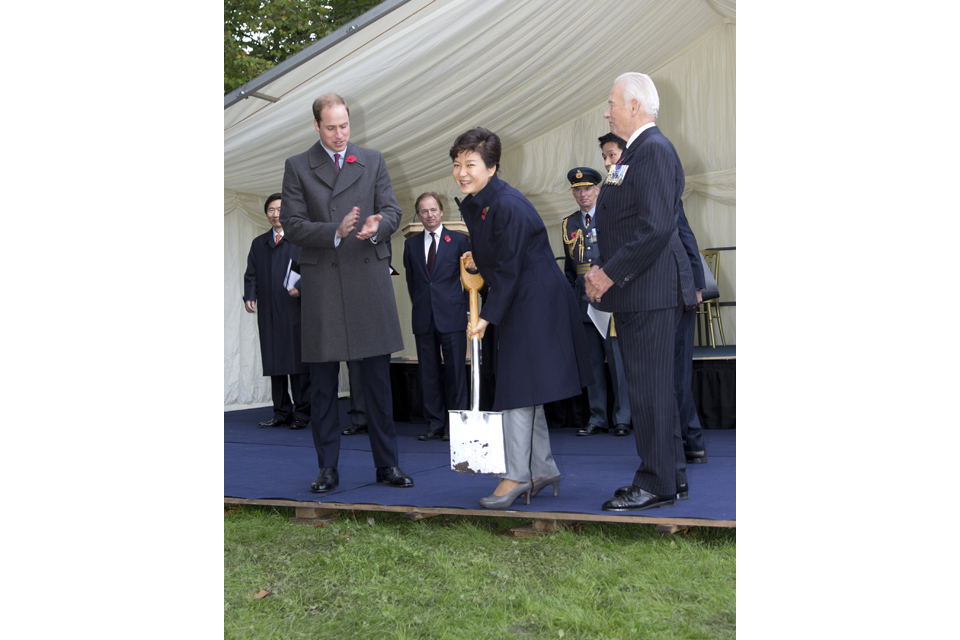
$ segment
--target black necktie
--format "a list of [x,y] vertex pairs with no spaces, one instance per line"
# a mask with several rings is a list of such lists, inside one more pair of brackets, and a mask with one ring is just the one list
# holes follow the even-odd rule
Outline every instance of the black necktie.
[[430,234],[431,238],[431,243],[428,254],[427,260],[427,264],[428,272],[432,274],[434,266],[436,255],[436,240],[435,235],[432,231]]
[[592,218],[590,214],[586,214],[585,219],[586,226],[589,227]]

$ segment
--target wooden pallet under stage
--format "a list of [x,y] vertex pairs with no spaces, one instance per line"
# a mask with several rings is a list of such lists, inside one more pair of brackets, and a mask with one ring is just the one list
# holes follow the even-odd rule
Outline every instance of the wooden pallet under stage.
[[532,513],[527,511],[443,508],[432,508],[409,506],[393,506],[369,504],[352,504],[336,502],[309,502],[290,500],[256,500],[236,498],[224,498],[224,505],[248,505],[296,508],[296,517],[292,520],[308,524],[327,520],[338,511],[361,511],[402,513],[404,518],[413,521],[444,515],[528,519],[532,521],[530,526],[533,531],[549,532],[556,529],[560,522],[597,522],[647,524],[656,525],[658,529],[668,532],[694,527],[736,528],[736,520],[724,521],[696,518],[677,518],[619,514],[613,515],[555,512],[540,512]]

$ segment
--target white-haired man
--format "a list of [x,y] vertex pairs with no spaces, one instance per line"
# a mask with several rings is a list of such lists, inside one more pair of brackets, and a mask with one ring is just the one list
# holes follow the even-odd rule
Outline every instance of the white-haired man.
[[674,505],[676,498],[687,493],[686,470],[678,411],[674,395],[674,347],[676,327],[686,306],[696,305],[697,297],[690,265],[678,232],[678,217],[682,214],[683,168],[674,147],[655,125],[660,102],[654,82],[645,74],[627,73],[617,78],[611,90],[604,116],[609,121],[611,132],[627,141],[627,147],[616,165],[612,167],[597,202],[597,230],[600,258],[585,276],[586,293],[599,309],[613,312],[621,347],[637,448],[641,463],[630,486],[618,488],[613,498],[602,504],[602,510],[615,511],[640,510]]

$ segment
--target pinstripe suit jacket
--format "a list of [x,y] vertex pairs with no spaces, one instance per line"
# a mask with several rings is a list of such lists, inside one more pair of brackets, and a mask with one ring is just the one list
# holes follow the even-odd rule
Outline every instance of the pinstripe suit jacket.
[[684,184],[683,170],[678,155],[669,140],[654,126],[644,131],[623,153],[620,164],[629,167],[620,185],[603,185],[597,203],[597,231],[600,256],[598,263],[615,284],[602,297],[601,303],[595,305],[601,310],[616,312],[635,312],[677,307],[681,294],[685,305],[697,304],[691,261],[685,250],[678,231],[679,218],[684,215],[681,200]]

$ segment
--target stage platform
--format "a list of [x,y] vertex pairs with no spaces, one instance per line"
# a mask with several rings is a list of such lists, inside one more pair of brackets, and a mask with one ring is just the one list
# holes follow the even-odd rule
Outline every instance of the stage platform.
[[[510,510],[486,510],[477,501],[492,492],[498,480],[493,476],[464,474],[449,469],[449,442],[416,440],[424,425],[397,421],[400,468],[415,480],[415,487],[404,490],[377,484],[368,435],[342,436],[339,466],[340,486],[328,494],[312,494],[308,487],[319,471],[310,429],[260,428],[256,424],[273,416],[271,407],[225,412],[224,504],[254,504],[294,507],[301,509],[335,509],[403,512],[413,519],[443,514],[523,518],[546,520],[628,522],[680,526],[706,526],[732,528],[736,526],[736,429],[703,430],[709,463],[688,466],[689,500],[678,501],[675,507],[617,514],[599,509],[617,487],[630,482],[639,463],[633,437],[617,437],[607,434],[578,438],[575,428],[551,428],[551,447],[562,476],[559,498],[547,487],[526,506],[519,498]],[[341,427],[349,427],[348,400],[339,400]]]

